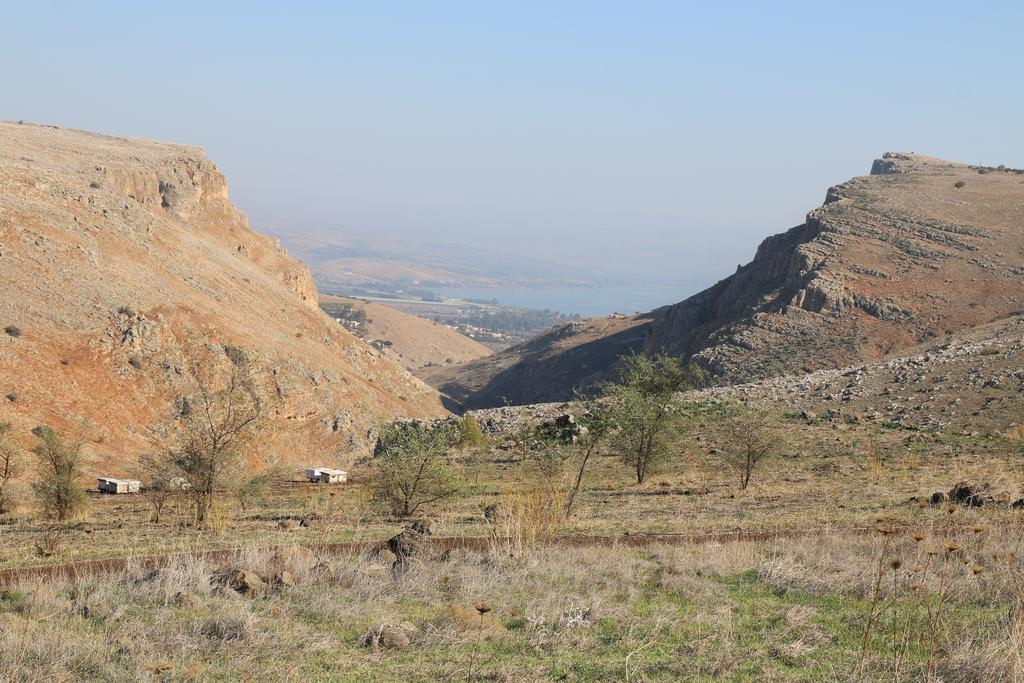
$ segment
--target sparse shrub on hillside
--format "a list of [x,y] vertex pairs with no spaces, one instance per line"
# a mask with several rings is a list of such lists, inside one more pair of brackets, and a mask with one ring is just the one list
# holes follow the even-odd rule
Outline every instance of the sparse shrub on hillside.
[[131,355],[128,360],[128,364],[134,368],[141,370],[144,365],[142,359],[136,355]]
[[960,180],[954,183],[954,187],[958,189],[962,188],[966,186],[966,182],[962,180]]
[[433,427],[427,427],[417,423],[392,423],[381,428],[375,451],[374,500],[395,516],[406,517],[414,515],[425,506],[456,494],[461,489],[461,481],[457,471],[448,458],[446,451],[459,442],[459,431],[454,425],[444,424]]
[[39,441],[32,451],[38,462],[37,476],[32,484],[32,488],[44,513],[60,521],[70,518],[85,505],[85,496],[80,484],[83,460],[81,438],[69,438],[44,425],[36,427],[32,431]]
[[147,453],[140,456],[139,465],[144,477],[146,498],[152,509],[150,520],[155,523],[160,522],[162,512],[166,504],[182,492],[183,480],[173,462],[162,454],[156,453]]
[[695,365],[686,365],[676,358],[662,354],[657,356],[641,355],[624,356],[620,361],[618,381],[603,385],[602,394],[607,400],[609,419],[615,428],[612,439],[624,462],[633,469],[638,483],[642,483],[670,456],[680,430],[680,420],[672,405],[677,393],[701,383],[703,371]]
[[13,481],[20,473],[22,465],[22,451],[15,437],[12,424],[0,421],[0,515],[11,511],[13,502],[12,487]]
[[42,535],[36,545],[36,549],[38,554],[43,557],[50,557],[58,554],[63,546],[63,535],[59,529],[51,529]]
[[571,515],[574,502],[583,484],[587,466],[592,456],[605,441],[611,428],[608,412],[596,401],[589,401],[584,403],[584,409],[578,420],[580,427],[580,435],[574,446],[576,459],[575,466],[575,475],[570,488],[565,498],[564,507],[566,517]]
[[785,444],[785,438],[777,417],[773,412],[759,407],[741,406],[732,406],[727,412],[719,427],[720,456],[724,463],[734,472],[741,489],[746,489],[758,464],[778,454]]
[[257,435],[264,418],[262,391],[250,374],[247,363],[228,362],[226,369],[218,359],[197,350],[192,353],[187,367],[195,388],[191,393],[178,398],[174,405],[174,411],[165,431],[168,435],[157,444],[162,457],[167,460],[167,466],[183,479],[194,509],[196,524],[201,526],[206,523],[213,506],[215,493],[228,487],[243,462],[242,451]]
[[13,325],[9,325],[4,328],[4,332],[9,336],[17,338],[21,336],[22,332],[20,328]]
[[266,502],[269,493],[274,482],[279,481],[283,478],[279,468],[269,468],[265,470],[242,477],[233,488],[233,492],[243,511]]
[[460,421],[459,426],[459,445],[466,446],[479,447],[487,444],[487,438],[483,433],[478,422],[474,416],[466,414]]

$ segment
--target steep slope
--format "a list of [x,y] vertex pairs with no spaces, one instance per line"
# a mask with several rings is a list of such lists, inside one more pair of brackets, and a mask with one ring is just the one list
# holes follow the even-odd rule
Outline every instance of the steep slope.
[[434,367],[466,362],[491,355],[492,351],[478,342],[445,325],[397,310],[386,305],[355,298],[327,295],[320,295],[320,306],[330,315],[337,317],[357,315],[361,319],[343,323],[350,327],[354,334],[379,349],[388,357],[418,375],[423,371],[428,371]]
[[169,400],[188,386],[182,370],[187,345],[243,349],[258,380],[273,389],[272,429],[263,449],[295,459],[338,460],[365,447],[367,431],[379,418],[443,415],[437,394],[390,360],[353,337],[318,309],[315,289],[307,270],[285,254],[278,242],[251,231],[243,214],[229,202],[225,178],[198,148],[98,135],[52,127],[0,123],[0,274],[4,287],[0,302],[0,325],[16,333],[0,335],[0,416],[25,430],[42,421],[67,428],[84,424],[92,452],[107,472],[118,473],[149,446],[148,430],[167,414]]
[[468,409],[570,400],[575,392],[610,377],[609,371],[621,355],[642,350],[650,328],[650,319],[643,316],[614,315],[608,317],[579,320],[552,328],[529,340],[488,357],[460,365],[431,369],[420,374],[423,379]]
[[[1024,172],[966,166],[912,154],[890,153],[875,162],[870,176],[856,178],[828,190],[825,205],[808,213],[805,223],[763,241],[753,260],[726,279],[684,301],[631,319],[632,338],[621,349],[662,350],[703,364],[717,383],[726,384],[851,365],[918,345],[936,337],[968,329],[1024,311]],[[476,362],[426,378],[472,407],[565,399],[565,384],[580,386],[610,373],[610,363],[574,371],[559,358],[568,349],[605,343],[587,331],[577,344],[573,328],[564,326],[483,362]],[[551,367],[567,368],[554,382],[531,386],[527,392],[508,391],[510,377],[532,377],[543,383]],[[590,320],[587,330],[598,329],[601,323]]]
[[734,382],[844,365],[874,358],[943,335],[1002,318],[1024,309],[1024,174],[994,170],[982,173],[971,167],[910,154],[891,153],[874,163],[871,176],[859,177],[828,190],[825,205],[809,213],[804,224],[762,242],[753,261],[713,287],[678,304],[659,311],[647,347],[685,356],[692,354],[722,381]]

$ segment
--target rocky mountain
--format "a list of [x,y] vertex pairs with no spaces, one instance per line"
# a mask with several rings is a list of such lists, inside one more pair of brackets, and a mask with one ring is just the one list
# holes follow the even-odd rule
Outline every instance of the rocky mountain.
[[[662,350],[703,364],[719,385],[848,366],[872,360],[1024,311],[1024,172],[1012,169],[968,166],[908,153],[889,153],[874,162],[870,174],[828,189],[824,205],[810,212],[802,224],[762,242],[753,260],[719,283],[679,303],[614,323],[601,319],[556,328],[535,339],[484,360],[450,368],[427,379],[471,408],[567,399],[570,387],[579,387],[611,374],[610,359],[618,352]],[[601,347],[604,361],[575,369],[566,359]]]
[[318,308],[316,291],[307,269],[287,256],[277,241],[250,230],[244,215],[230,203],[225,178],[199,148],[106,136],[45,126],[0,123],[0,328],[0,418],[26,430],[39,423],[84,430],[91,452],[108,474],[117,474],[149,446],[149,428],[164,418],[173,397],[188,387],[183,367],[186,350],[196,344],[228,354],[243,352],[257,379],[272,393],[272,428],[262,447],[298,461],[338,462],[366,447],[367,432],[377,421],[401,416],[426,417],[445,415],[437,393],[380,352],[352,336]]

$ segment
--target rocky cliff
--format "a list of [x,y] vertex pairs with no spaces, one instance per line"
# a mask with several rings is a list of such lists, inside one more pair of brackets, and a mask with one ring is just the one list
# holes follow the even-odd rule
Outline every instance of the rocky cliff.
[[645,348],[692,357],[710,369],[721,382],[735,382],[846,365],[875,358],[947,334],[999,319],[1024,309],[1024,174],[1012,171],[980,169],[911,154],[890,153],[873,163],[871,176],[856,178],[828,190],[824,205],[810,212],[802,225],[763,241],[753,260],[730,277],[690,299],[656,312],[656,321]]
[[45,126],[0,123],[0,276],[4,285],[0,306],[0,368],[0,420],[12,421],[23,431],[40,422],[84,430],[90,450],[110,474],[125,471],[137,455],[149,448],[148,430],[165,416],[170,399],[188,386],[182,370],[186,345],[243,349],[257,378],[272,390],[272,431],[262,449],[299,461],[339,461],[365,448],[367,431],[379,420],[402,416],[425,417],[444,414],[437,393],[349,333],[318,309],[315,287],[306,268],[287,256],[277,241],[250,230],[245,217],[229,200],[225,178],[198,148],[99,135]]
[[[1024,310],[1024,173],[1012,169],[974,167],[907,153],[888,153],[872,165],[872,173],[828,189],[824,205],[810,212],[802,224],[764,240],[750,263],[715,285],[683,301],[631,319],[634,334],[622,350],[664,351],[705,365],[716,383],[727,384],[851,365],[922,344],[932,339],[1007,317]],[[565,383],[577,386],[610,374],[609,364],[560,375],[557,382],[532,386],[528,394],[502,391],[510,377],[534,376],[543,381],[537,361],[550,368],[569,349],[607,344],[589,334],[575,342],[576,333],[567,326],[480,362],[449,370],[428,380],[473,407],[565,399]],[[600,321],[589,321],[587,329],[600,328]],[[558,339],[557,345],[541,342],[545,338]]]

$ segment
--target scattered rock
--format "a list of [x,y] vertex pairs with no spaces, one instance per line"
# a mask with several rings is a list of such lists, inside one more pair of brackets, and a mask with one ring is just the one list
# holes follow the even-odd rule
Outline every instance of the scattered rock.
[[255,597],[265,592],[266,588],[266,584],[260,576],[251,570],[244,568],[235,568],[223,576],[222,581],[223,585],[239,593],[248,597]]
[[392,574],[396,576],[404,572],[412,561],[422,554],[431,534],[429,523],[425,520],[418,520],[395,536],[388,540],[387,544],[388,550],[395,555],[395,560],[392,566]]
[[360,640],[360,645],[369,648],[375,653],[384,650],[398,650],[409,646],[413,638],[420,632],[414,625],[408,622],[402,622],[398,624],[382,623],[368,630]]

